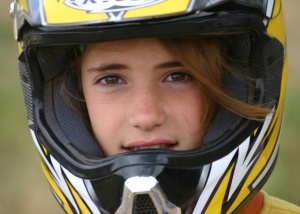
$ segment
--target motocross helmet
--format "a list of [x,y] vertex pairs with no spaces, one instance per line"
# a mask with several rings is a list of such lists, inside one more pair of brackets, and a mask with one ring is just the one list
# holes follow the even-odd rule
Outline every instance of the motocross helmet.
[[[19,48],[19,69],[30,130],[41,160],[44,173],[55,197],[66,213],[95,213],[115,213],[119,214],[142,213],[238,213],[257,194],[269,177],[275,165],[279,145],[278,141],[283,117],[283,105],[287,73],[287,62],[285,53],[286,39],[283,12],[280,0],[89,0],[15,0],[11,5],[10,13],[14,20],[14,32]],[[271,111],[262,122],[244,118],[222,107],[217,111],[206,134],[203,146],[189,151],[178,151],[159,149],[146,149],[119,154],[109,157],[103,157],[101,150],[80,114],[66,103],[61,94],[62,78],[54,73],[65,69],[70,58],[74,58],[80,45],[110,41],[152,37],[180,38],[205,37],[218,37],[227,44],[231,57],[246,62],[253,81],[254,92],[248,89],[247,79],[228,77],[224,85],[232,90],[238,90],[239,100],[246,102],[251,93],[255,103],[262,104],[267,103]]]

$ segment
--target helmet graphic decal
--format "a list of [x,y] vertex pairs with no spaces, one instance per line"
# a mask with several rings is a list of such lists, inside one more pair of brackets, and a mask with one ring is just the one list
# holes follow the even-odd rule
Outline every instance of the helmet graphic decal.
[[226,169],[229,167],[223,167],[225,166],[229,166],[230,168],[230,164],[233,158],[236,151],[235,149],[234,151],[229,154],[223,158],[213,163],[209,174],[209,177],[205,186],[199,198],[195,208],[193,214],[200,213],[202,213],[205,208],[205,207],[209,202],[208,200],[213,192],[217,184],[222,178],[223,174],[226,173]]
[[274,8],[275,0],[269,0],[267,6],[266,16],[270,18],[272,18],[273,8]]
[[[259,146],[261,143],[269,127],[272,118],[272,114],[271,114],[266,117],[266,121],[263,126],[261,131],[256,140],[252,148],[249,148],[250,142],[250,136],[244,143],[239,146],[238,153],[238,157],[236,165],[233,174],[232,182],[228,196],[228,200],[232,197],[233,193],[234,193],[244,177],[251,168],[256,161],[264,149],[260,149]],[[251,149],[249,153],[248,154],[249,149]]]
[[118,12],[130,10],[145,7],[163,2],[164,0],[123,0],[119,1],[113,0],[65,0],[65,4],[70,7],[81,10],[85,10],[89,12],[90,13],[114,12]]
[[60,0],[56,1],[50,0],[40,0],[44,6],[44,10],[41,16],[43,25],[54,24],[64,25],[68,23],[85,23],[89,24],[93,23],[110,22],[116,22],[128,19],[133,20],[143,18],[155,18],[159,16],[173,16],[179,14],[190,12],[195,0],[123,0]]
[[[54,195],[61,205],[62,206],[71,213],[89,213],[100,214],[100,212],[91,198],[87,190],[83,179],[77,177],[71,173],[66,169],[54,158],[50,154],[48,158],[47,158],[36,138],[35,134],[31,129],[31,133],[34,140],[36,146],[41,156],[43,170],[50,185],[52,191]],[[69,203],[72,205],[70,207]]]
[[70,7],[75,9],[84,10],[88,12],[89,13],[107,13],[110,18],[108,19],[111,21],[118,21],[122,19],[127,10],[131,10],[145,7],[160,3],[166,1],[164,0],[123,0],[119,1],[113,0],[65,0],[65,4]]
[[[262,142],[264,141],[269,130],[269,126],[272,120],[273,115],[272,113],[267,116],[266,121],[252,146],[250,146],[251,140],[249,136],[241,145],[226,156],[212,163],[212,165],[207,182],[199,198],[193,213],[209,213],[214,212],[219,213],[224,208],[224,204],[228,203],[227,208],[234,209],[236,208],[234,203],[235,199],[241,190],[239,187],[244,186],[249,189],[255,188],[260,182],[263,176],[268,172],[275,160],[278,151],[279,141],[277,140],[276,145],[270,144],[271,148],[273,146],[272,151],[269,157],[268,163],[266,168],[262,169],[258,176],[252,181],[251,185],[247,185],[245,178],[251,173],[253,167],[263,153]],[[232,212],[230,209],[228,213]]]

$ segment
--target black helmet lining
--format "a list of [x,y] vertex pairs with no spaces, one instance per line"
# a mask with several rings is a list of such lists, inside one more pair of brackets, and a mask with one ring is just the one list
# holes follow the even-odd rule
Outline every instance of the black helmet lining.
[[[45,117],[48,124],[58,139],[65,145],[71,144],[73,145],[84,153],[98,157],[103,157],[99,147],[82,116],[79,114],[66,103],[64,98],[61,93],[61,89],[63,81],[63,71],[66,67],[73,47],[67,46],[62,46],[60,47],[45,47],[37,49],[37,57],[45,80],[44,89],[44,101]],[[75,103],[80,101],[74,100]]]

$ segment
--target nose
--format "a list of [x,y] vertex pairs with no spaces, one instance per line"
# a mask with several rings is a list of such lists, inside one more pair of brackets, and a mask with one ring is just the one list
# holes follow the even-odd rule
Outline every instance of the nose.
[[156,127],[160,126],[165,123],[166,117],[163,102],[161,94],[158,89],[148,87],[144,87],[135,90],[130,99],[131,103],[129,113],[129,124],[134,127],[139,128],[145,131],[149,131]]

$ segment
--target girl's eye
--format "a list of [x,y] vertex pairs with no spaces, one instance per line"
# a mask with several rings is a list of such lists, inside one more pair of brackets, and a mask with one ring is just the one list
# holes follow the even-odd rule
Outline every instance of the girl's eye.
[[98,81],[100,84],[107,85],[111,85],[120,83],[124,83],[125,81],[119,77],[117,76],[107,76],[102,78]]
[[165,80],[166,81],[183,81],[188,79],[189,77],[190,79],[190,75],[186,73],[180,72],[176,72],[178,73],[173,73],[168,76]]

